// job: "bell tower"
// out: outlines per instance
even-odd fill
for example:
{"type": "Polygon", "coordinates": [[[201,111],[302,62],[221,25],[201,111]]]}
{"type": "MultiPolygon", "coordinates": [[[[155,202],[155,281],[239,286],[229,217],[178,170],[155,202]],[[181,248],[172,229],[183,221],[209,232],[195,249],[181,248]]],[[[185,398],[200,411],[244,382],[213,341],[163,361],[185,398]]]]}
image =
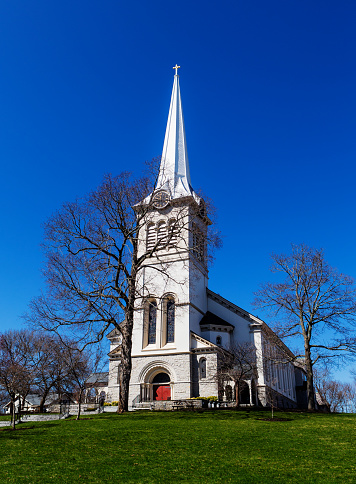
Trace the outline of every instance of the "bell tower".
{"type": "MultiPolygon", "coordinates": [[[[207,299],[206,290],[208,283],[207,254],[207,228],[210,223],[206,215],[204,200],[195,193],[191,183],[184,122],[177,65],[176,65],[169,111],[160,166],[154,191],[142,202],[148,207],[146,220],[140,232],[139,256],[146,255],[139,281],[139,290],[142,295],[138,300],[134,323],[133,336],[132,357],[137,363],[134,368],[146,368],[150,361],[172,361],[171,370],[166,370],[172,381],[190,380],[189,374],[180,376],[172,374],[179,361],[185,361],[184,368],[189,373],[190,364],[191,332],[200,333],[199,322],[207,311],[207,299]]],[[[181,396],[190,397],[190,389],[182,386],[181,396]]],[[[146,377],[139,373],[131,380],[150,379],[150,374],[146,377]]]]}

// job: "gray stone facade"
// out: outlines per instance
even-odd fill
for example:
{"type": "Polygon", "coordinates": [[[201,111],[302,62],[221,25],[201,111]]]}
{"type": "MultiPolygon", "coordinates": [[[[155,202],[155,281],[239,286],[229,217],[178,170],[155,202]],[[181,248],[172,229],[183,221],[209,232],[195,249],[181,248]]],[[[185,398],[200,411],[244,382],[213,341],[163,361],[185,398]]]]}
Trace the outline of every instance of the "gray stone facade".
{"type": "Polygon", "coordinates": [[[152,396],[150,392],[152,392],[152,381],[155,376],[161,372],[169,374],[171,385],[171,400],[187,399],[192,396],[190,353],[183,353],[181,354],[171,354],[140,357],[133,357],[133,361],[130,385],[129,401],[131,405],[134,399],[146,400],[152,400],[152,396]],[[143,394],[143,388],[146,388],[146,395],[143,394]]]}

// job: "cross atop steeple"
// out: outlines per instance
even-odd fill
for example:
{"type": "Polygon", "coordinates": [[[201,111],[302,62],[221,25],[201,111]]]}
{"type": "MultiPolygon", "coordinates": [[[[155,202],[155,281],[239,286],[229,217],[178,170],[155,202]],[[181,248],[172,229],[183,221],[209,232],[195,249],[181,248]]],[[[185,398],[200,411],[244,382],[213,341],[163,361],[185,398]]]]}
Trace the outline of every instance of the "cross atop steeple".
{"type": "Polygon", "coordinates": [[[179,68],[181,67],[176,64],[173,68],[174,70],[175,68],[176,73],[175,71],[175,76],[179,75],[178,74],[178,68],[179,68]]]}

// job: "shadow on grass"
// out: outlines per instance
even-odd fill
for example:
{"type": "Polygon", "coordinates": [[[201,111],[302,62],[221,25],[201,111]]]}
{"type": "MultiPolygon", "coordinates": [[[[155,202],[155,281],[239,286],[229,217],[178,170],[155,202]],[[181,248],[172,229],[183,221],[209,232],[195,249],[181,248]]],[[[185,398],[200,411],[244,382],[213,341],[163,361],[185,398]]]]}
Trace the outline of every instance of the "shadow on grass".
{"type": "Polygon", "coordinates": [[[29,430],[34,428],[34,426],[24,427],[20,425],[16,425],[15,431],[12,427],[8,426],[10,427],[1,428],[0,431],[0,432],[2,431],[13,432],[11,433],[17,432],[23,430],[29,430]]]}
{"type": "Polygon", "coordinates": [[[290,418],[270,417],[267,417],[263,418],[257,418],[256,420],[262,421],[277,422],[283,422],[292,421],[294,420],[290,418]]]}

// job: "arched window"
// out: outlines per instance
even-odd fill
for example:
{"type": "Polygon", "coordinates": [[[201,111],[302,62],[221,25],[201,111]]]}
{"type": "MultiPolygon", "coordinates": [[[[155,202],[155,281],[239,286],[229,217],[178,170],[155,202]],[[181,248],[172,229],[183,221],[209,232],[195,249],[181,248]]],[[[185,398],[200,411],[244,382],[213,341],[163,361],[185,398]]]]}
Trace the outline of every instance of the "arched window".
{"type": "Polygon", "coordinates": [[[147,226],[147,233],[146,248],[148,251],[153,249],[155,245],[156,241],[156,232],[155,225],[152,223],[147,226]]]}
{"type": "Polygon", "coordinates": [[[148,344],[155,344],[156,342],[156,326],[157,308],[157,304],[155,300],[151,300],[150,302],[149,300],[148,319],[148,344]]]}
{"type": "Polygon", "coordinates": [[[203,199],[202,198],[199,204],[199,213],[202,218],[206,217],[207,214],[206,205],[203,199]]]}
{"type": "Polygon", "coordinates": [[[162,308],[162,344],[163,346],[169,343],[174,343],[175,339],[175,301],[173,296],[169,295],[163,299],[162,308]]]}
{"type": "Polygon", "coordinates": [[[202,379],[206,378],[206,360],[205,358],[201,358],[199,362],[200,375],[200,379],[202,379]]]}
{"type": "Polygon", "coordinates": [[[195,256],[200,262],[204,263],[205,261],[205,242],[203,233],[196,223],[192,224],[193,246],[193,252],[195,256]]]}
{"type": "Polygon", "coordinates": [[[232,389],[231,385],[226,385],[225,390],[226,400],[228,401],[232,401],[233,398],[232,389]]]}
{"type": "Polygon", "coordinates": [[[161,248],[165,246],[167,242],[167,226],[166,222],[162,221],[158,223],[157,236],[158,247],[161,248]]]}
{"type": "Polygon", "coordinates": [[[174,342],[175,322],[175,303],[173,299],[169,299],[168,298],[166,307],[167,317],[167,337],[166,339],[167,343],[172,343],[174,342]]]}
{"type": "Polygon", "coordinates": [[[222,339],[220,335],[216,337],[216,344],[219,346],[223,345],[222,344],[222,339]]]}
{"type": "Polygon", "coordinates": [[[157,304],[155,299],[152,298],[145,301],[144,308],[144,313],[143,336],[143,348],[150,344],[156,344],[156,330],[157,308],[157,304]]]}
{"type": "Polygon", "coordinates": [[[178,230],[179,232],[177,221],[173,219],[169,221],[168,229],[169,245],[168,243],[169,248],[173,248],[177,246],[178,236],[178,230]]]}

